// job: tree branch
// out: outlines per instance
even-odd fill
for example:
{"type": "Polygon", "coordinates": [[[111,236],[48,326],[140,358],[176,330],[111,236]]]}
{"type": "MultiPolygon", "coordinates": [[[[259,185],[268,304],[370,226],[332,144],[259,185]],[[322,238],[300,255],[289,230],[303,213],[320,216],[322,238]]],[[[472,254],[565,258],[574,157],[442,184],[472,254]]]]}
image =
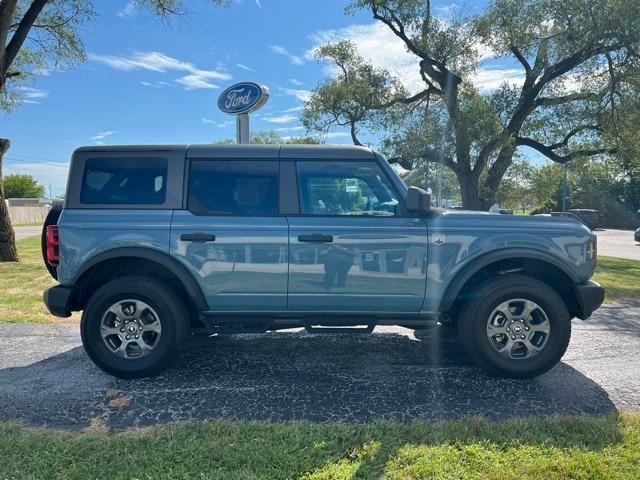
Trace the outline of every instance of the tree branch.
{"type": "Polygon", "coordinates": [[[543,107],[555,106],[576,101],[583,101],[598,102],[603,99],[604,95],[602,94],[587,92],[577,92],[557,97],[539,97],[534,103],[534,108],[543,107]]]}
{"type": "Polygon", "coordinates": [[[5,76],[23,44],[31,28],[49,0],[33,0],[20,22],[17,28],[6,47],[4,54],[3,62],[0,71],[0,75],[5,76]]]}
{"type": "Polygon", "coordinates": [[[563,164],[579,157],[586,157],[604,154],[614,154],[619,151],[615,148],[610,148],[588,149],[576,150],[564,155],[557,154],[552,147],[544,145],[542,143],[530,138],[518,137],[516,141],[516,145],[521,146],[527,146],[534,149],[556,163],[563,164]]]}
{"type": "Polygon", "coordinates": [[[525,70],[527,74],[528,75],[529,75],[532,69],[528,61],[516,46],[512,45],[510,48],[511,51],[519,62],[521,63],[525,70]]]}

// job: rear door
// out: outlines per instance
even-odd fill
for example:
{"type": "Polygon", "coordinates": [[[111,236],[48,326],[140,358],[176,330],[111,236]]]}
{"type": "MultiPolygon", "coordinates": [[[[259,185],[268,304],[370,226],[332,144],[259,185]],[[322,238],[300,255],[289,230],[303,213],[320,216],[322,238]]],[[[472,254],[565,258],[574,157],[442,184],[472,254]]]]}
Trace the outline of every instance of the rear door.
{"type": "Polygon", "coordinates": [[[273,158],[208,158],[204,155],[190,159],[188,168],[186,209],[174,212],[171,234],[171,253],[188,267],[201,286],[211,311],[219,312],[279,312],[287,310],[288,228],[286,217],[279,215],[279,163],[276,150],[273,158]]]}
{"type": "Polygon", "coordinates": [[[372,158],[371,161],[353,160],[308,160],[294,161],[295,165],[299,202],[299,215],[288,217],[290,230],[289,310],[336,314],[364,312],[382,314],[417,314],[423,302],[426,283],[426,253],[427,229],[423,220],[404,216],[403,200],[386,174],[372,158]]]}

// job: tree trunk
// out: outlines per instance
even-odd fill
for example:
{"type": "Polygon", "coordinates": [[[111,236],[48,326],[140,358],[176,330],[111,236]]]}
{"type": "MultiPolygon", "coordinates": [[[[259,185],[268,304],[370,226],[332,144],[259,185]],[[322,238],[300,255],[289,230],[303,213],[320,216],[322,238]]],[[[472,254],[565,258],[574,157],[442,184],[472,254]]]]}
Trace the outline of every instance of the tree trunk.
{"type": "Polygon", "coordinates": [[[9,139],[0,139],[0,262],[18,261],[18,256],[15,244],[15,234],[9,216],[8,208],[4,196],[4,192],[2,172],[2,164],[3,158],[10,145],[9,139]]]}
{"type": "Polygon", "coordinates": [[[459,182],[463,208],[469,210],[482,210],[480,201],[478,184],[471,171],[467,172],[456,173],[459,182]]]}

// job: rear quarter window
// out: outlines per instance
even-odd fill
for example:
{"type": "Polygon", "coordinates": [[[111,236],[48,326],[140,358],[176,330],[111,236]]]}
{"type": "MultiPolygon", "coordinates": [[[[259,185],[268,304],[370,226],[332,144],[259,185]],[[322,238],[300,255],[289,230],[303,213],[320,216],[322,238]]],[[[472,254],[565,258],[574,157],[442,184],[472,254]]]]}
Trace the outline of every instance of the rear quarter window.
{"type": "Polygon", "coordinates": [[[85,205],[160,205],[165,202],[167,189],[167,179],[168,159],[160,157],[132,158],[120,157],[122,158],[90,158],[86,160],[80,192],[80,202],[85,205]]]}

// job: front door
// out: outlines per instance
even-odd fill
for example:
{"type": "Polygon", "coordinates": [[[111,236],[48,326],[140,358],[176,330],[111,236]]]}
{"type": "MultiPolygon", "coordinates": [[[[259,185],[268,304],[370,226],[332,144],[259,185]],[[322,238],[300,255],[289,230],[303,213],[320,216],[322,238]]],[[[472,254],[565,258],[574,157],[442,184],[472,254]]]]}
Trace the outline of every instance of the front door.
{"type": "Polygon", "coordinates": [[[402,200],[376,162],[371,161],[298,161],[296,167],[301,215],[289,217],[289,283],[288,306],[290,312],[303,311],[332,314],[365,312],[382,314],[397,313],[407,314],[418,313],[424,299],[426,280],[427,229],[424,220],[403,216],[402,200]]]}
{"type": "Polygon", "coordinates": [[[281,312],[286,310],[288,259],[288,227],[286,217],[278,216],[278,178],[279,164],[278,160],[194,159],[190,163],[188,189],[188,209],[174,212],[171,233],[171,253],[188,267],[201,286],[211,311],[240,313],[261,312],[281,312]]]}

